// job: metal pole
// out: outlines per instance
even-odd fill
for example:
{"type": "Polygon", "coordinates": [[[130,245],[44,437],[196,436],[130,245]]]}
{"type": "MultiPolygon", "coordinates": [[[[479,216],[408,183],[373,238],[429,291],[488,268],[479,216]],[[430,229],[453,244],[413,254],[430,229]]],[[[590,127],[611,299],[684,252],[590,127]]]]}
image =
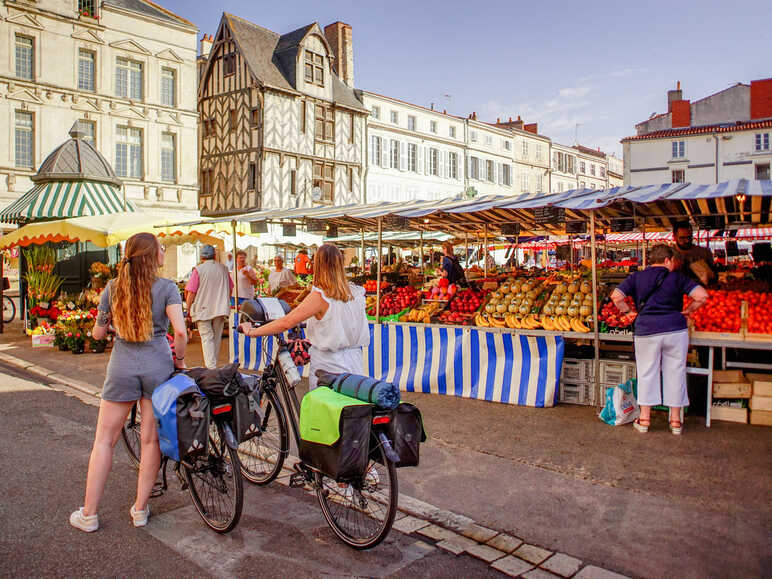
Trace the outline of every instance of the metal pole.
{"type": "Polygon", "coordinates": [[[380,301],[381,291],[382,249],[382,217],[378,217],[378,241],[377,245],[378,249],[377,272],[376,309],[376,324],[380,324],[380,301]]]}
{"type": "Polygon", "coordinates": [[[643,241],[642,248],[642,258],[641,260],[642,266],[645,270],[647,263],[647,250],[646,227],[645,220],[642,224],[643,241]]]}
{"type": "Polygon", "coordinates": [[[365,261],[365,240],[364,227],[359,231],[361,231],[361,268],[362,274],[366,274],[365,261]]]}
{"type": "Polygon", "coordinates": [[[234,303],[236,310],[236,315],[235,322],[238,322],[239,305],[238,298],[238,267],[236,264],[236,234],[236,221],[232,219],[233,254],[234,258],[234,303]]]}
{"type": "MultiPolygon", "coordinates": [[[[419,236],[420,234],[420,269],[422,276],[424,273],[424,267],[425,269],[424,260],[424,247],[423,234],[423,230],[421,230],[419,236]]],[[[423,279],[422,282],[423,284],[423,279]]]]}
{"type": "Polygon", "coordinates": [[[488,246],[488,225],[489,224],[485,223],[484,228],[484,243],[485,245],[483,253],[484,267],[484,277],[487,278],[488,276],[487,256],[488,246]]]}
{"type": "Polygon", "coordinates": [[[465,270],[469,270],[469,251],[468,236],[468,232],[465,232],[465,270]]]}
{"type": "MultiPolygon", "coordinates": [[[[4,263],[5,251],[0,252],[0,303],[2,303],[3,299],[4,285],[3,281],[4,275],[4,263]]],[[[4,325],[3,316],[0,316],[0,333],[4,333],[4,325]]]]}
{"type": "Polygon", "coordinates": [[[592,287],[593,309],[593,323],[594,345],[594,378],[596,394],[596,405],[600,405],[599,387],[600,381],[599,344],[600,346],[599,335],[598,296],[598,286],[596,256],[595,221],[595,210],[590,210],[591,260],[592,287]]]}

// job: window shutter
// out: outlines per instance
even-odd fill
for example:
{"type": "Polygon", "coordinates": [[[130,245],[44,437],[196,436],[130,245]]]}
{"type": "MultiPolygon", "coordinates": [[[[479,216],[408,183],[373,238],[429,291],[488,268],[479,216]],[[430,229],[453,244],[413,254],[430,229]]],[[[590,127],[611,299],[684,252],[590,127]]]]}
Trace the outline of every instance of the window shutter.
{"type": "Polygon", "coordinates": [[[405,142],[400,141],[399,145],[400,153],[400,158],[399,167],[400,171],[407,171],[407,146],[405,142]]]}
{"type": "Polygon", "coordinates": [[[424,174],[427,175],[429,174],[430,165],[429,154],[429,147],[424,146],[423,148],[424,164],[424,174]]]}
{"type": "Polygon", "coordinates": [[[388,148],[389,143],[387,139],[383,138],[381,140],[381,167],[385,168],[389,165],[388,161],[388,157],[389,153],[388,148]]]}
{"type": "Polygon", "coordinates": [[[423,173],[424,162],[423,153],[423,148],[419,145],[415,145],[416,149],[416,172],[420,174],[423,173]]]}

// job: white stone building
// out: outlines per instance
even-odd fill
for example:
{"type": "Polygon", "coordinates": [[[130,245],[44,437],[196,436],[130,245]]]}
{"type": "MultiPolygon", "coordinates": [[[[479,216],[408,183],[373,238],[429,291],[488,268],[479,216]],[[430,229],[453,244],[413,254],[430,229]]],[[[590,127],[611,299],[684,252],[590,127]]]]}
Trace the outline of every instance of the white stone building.
{"type": "Polygon", "coordinates": [[[599,150],[592,149],[581,145],[570,146],[552,143],[552,159],[551,192],[559,192],[585,188],[594,189],[603,189],[622,184],[622,161],[616,157],[607,155],[599,150]],[[610,168],[612,164],[618,173],[613,173],[610,168]]]}
{"type": "Polygon", "coordinates": [[[624,161],[612,154],[607,156],[608,168],[607,166],[608,186],[610,188],[622,186],[624,182],[624,161]]]}
{"type": "Polygon", "coordinates": [[[587,147],[577,144],[572,148],[576,151],[577,189],[589,188],[587,189],[605,189],[608,185],[607,173],[608,165],[605,152],[587,147]]]}
{"type": "Polygon", "coordinates": [[[0,135],[5,135],[5,146],[0,147],[0,205],[6,206],[33,185],[29,179],[49,153],[67,139],[70,128],[77,120],[93,144],[111,163],[124,184],[126,196],[141,210],[168,215],[188,216],[197,214],[197,172],[196,47],[197,29],[192,23],[147,0],[42,0],[27,2],[6,0],[0,7],[0,45],[6,57],[0,59],[0,135]]]}
{"type": "Polygon", "coordinates": [[[624,151],[624,183],[634,186],[672,182],[690,182],[706,184],[741,178],[752,179],[770,179],[772,119],[772,78],[736,85],[694,102],[684,100],[680,85],[674,90],[668,91],[668,112],[654,116],[636,125],[637,134],[622,140],[624,151]]]}
{"type": "Polygon", "coordinates": [[[551,192],[554,193],[569,191],[577,188],[577,158],[576,151],[571,147],[554,142],[552,144],[551,192]]]}

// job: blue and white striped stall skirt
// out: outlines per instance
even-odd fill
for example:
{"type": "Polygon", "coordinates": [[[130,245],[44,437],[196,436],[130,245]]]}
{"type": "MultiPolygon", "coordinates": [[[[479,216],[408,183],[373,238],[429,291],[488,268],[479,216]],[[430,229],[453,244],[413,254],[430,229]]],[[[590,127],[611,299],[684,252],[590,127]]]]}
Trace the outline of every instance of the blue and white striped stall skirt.
{"type": "MultiPolygon", "coordinates": [[[[370,324],[371,343],[363,355],[365,372],[373,377],[393,382],[403,391],[441,394],[524,406],[549,407],[555,406],[563,359],[564,342],[561,336],[525,336],[503,331],[468,328],[402,324],[370,324]]],[[[230,347],[231,360],[238,359],[244,369],[259,370],[265,366],[261,339],[251,339],[233,331],[230,347]]],[[[272,357],[274,345],[273,338],[265,340],[267,356],[272,357]]],[[[308,367],[300,368],[302,375],[308,376],[308,367]]]]}

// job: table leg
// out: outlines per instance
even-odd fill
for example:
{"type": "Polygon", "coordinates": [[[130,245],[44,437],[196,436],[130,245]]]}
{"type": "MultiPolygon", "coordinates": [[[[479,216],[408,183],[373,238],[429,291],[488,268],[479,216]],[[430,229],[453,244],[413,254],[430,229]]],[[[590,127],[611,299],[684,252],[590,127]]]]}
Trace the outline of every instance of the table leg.
{"type": "Polygon", "coordinates": [[[706,428],[710,428],[710,416],[712,405],[712,393],[713,375],[714,353],[714,346],[709,346],[708,366],[707,385],[707,397],[706,420],[706,428]]]}

